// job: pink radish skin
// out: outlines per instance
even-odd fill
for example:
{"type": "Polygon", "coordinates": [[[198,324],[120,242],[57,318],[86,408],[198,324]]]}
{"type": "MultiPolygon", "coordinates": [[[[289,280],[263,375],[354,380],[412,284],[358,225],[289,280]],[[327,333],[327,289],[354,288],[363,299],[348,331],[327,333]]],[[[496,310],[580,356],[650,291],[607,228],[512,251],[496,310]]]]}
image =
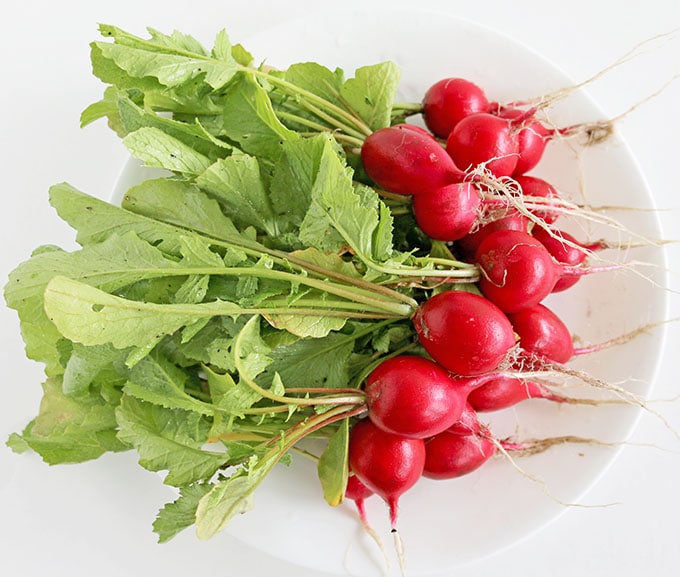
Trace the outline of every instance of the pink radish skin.
{"type": "Polygon", "coordinates": [[[512,176],[525,174],[537,166],[543,155],[550,135],[550,130],[534,118],[535,110],[525,110],[509,107],[499,107],[496,112],[500,117],[512,120],[515,127],[518,144],[518,161],[512,176]]]}
{"type": "Polygon", "coordinates": [[[411,438],[424,438],[432,436],[448,428],[461,418],[468,390],[451,379],[450,373],[436,363],[426,358],[413,355],[401,355],[385,360],[373,370],[368,377],[364,386],[369,418],[376,426],[385,431],[411,438]]]}
{"type": "Polygon", "coordinates": [[[543,300],[552,290],[562,272],[560,265],[555,261],[545,247],[528,233],[510,230],[500,230],[489,235],[480,243],[474,259],[480,267],[482,273],[479,283],[479,287],[483,295],[507,313],[511,313],[533,306],[543,300]]]}
{"type": "Polygon", "coordinates": [[[423,476],[432,479],[440,480],[457,478],[470,473],[478,469],[496,453],[496,445],[490,437],[480,433],[463,435],[446,431],[426,441],[426,457],[423,476]]]}
{"type": "Polygon", "coordinates": [[[489,300],[476,294],[454,290],[449,290],[437,294],[420,305],[413,318],[414,326],[421,344],[432,358],[446,369],[458,375],[469,376],[479,375],[495,370],[506,358],[515,345],[515,336],[510,322],[500,309],[489,300]]]}
{"type": "Polygon", "coordinates": [[[486,111],[488,107],[488,100],[483,90],[474,83],[462,78],[445,78],[432,85],[427,91],[423,100],[423,117],[428,128],[436,135],[442,138],[446,138],[457,123],[465,117],[474,113],[486,111]]]}
{"type": "Polygon", "coordinates": [[[457,167],[465,171],[469,171],[483,164],[487,170],[497,177],[509,176],[513,174],[518,160],[518,143],[511,121],[485,112],[481,112],[467,116],[457,123],[447,138],[446,149],[457,167]]]}
{"type": "Polygon", "coordinates": [[[507,408],[529,399],[543,399],[558,402],[565,402],[565,398],[555,394],[546,387],[538,383],[517,377],[499,374],[493,379],[470,392],[467,400],[470,406],[477,412],[491,412],[507,408]]]}
{"type": "Polygon", "coordinates": [[[535,305],[507,315],[515,331],[519,337],[519,344],[523,350],[555,363],[565,363],[573,357],[574,349],[572,336],[567,326],[554,312],[541,303],[535,305]]]}
{"type": "Polygon", "coordinates": [[[377,130],[367,137],[361,149],[361,158],[365,173],[379,186],[392,193],[413,195],[436,190],[453,182],[461,182],[465,176],[456,166],[450,157],[435,138],[420,130],[401,124],[377,130]]]}
{"type": "Polygon", "coordinates": [[[398,505],[400,497],[412,487],[422,475],[425,462],[425,442],[421,439],[411,439],[385,432],[376,426],[367,418],[355,423],[350,432],[348,455],[350,468],[360,481],[386,502],[389,508],[392,527],[396,528],[398,505]]]}
{"type": "Polygon", "coordinates": [[[475,254],[481,241],[490,234],[498,230],[517,230],[527,232],[528,230],[529,219],[525,216],[517,212],[511,211],[485,224],[474,231],[457,240],[455,244],[455,249],[457,256],[463,260],[470,262],[474,260],[475,254]]]}
{"type": "Polygon", "coordinates": [[[365,486],[357,476],[351,473],[348,477],[345,493],[345,498],[352,500],[355,504],[357,512],[364,527],[370,528],[365,507],[365,500],[374,494],[372,490],[365,486]]]}
{"type": "MultiPolygon", "coordinates": [[[[603,242],[597,242],[586,244],[579,243],[571,234],[561,230],[552,230],[552,234],[542,227],[535,227],[532,231],[532,236],[541,242],[556,261],[563,265],[571,267],[581,265],[586,260],[588,251],[600,250],[607,247],[603,242]]],[[[553,288],[552,292],[561,292],[574,285],[581,277],[577,275],[563,275],[558,280],[553,288]]]]}
{"type": "Polygon", "coordinates": [[[474,185],[468,182],[448,184],[437,190],[423,193],[414,196],[412,205],[415,218],[420,229],[433,239],[444,241],[455,241],[468,234],[476,222],[481,201],[480,197],[474,185]]]}
{"type": "MultiPolygon", "coordinates": [[[[559,195],[556,189],[550,183],[543,179],[533,176],[525,175],[513,177],[520,186],[524,196],[536,197],[548,199],[559,199],[559,195]]],[[[540,219],[546,224],[552,224],[559,218],[559,210],[532,210],[533,214],[540,219]]]]}
{"type": "Polygon", "coordinates": [[[481,432],[482,426],[478,418],[477,411],[469,401],[466,401],[464,409],[459,420],[446,430],[453,434],[466,435],[475,434],[481,432]]]}

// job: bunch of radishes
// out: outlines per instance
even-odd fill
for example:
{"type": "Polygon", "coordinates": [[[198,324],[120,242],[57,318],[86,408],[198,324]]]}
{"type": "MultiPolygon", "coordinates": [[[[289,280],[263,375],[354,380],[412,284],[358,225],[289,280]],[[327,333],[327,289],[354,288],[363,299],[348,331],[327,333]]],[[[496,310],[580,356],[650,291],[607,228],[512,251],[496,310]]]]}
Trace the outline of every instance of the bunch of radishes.
{"type": "Polygon", "coordinates": [[[526,174],[539,163],[548,140],[560,132],[538,121],[536,110],[490,103],[481,88],[464,79],[452,78],[435,83],[424,97],[422,114],[429,131],[412,124],[397,124],[377,131],[367,138],[360,152],[364,171],[381,190],[406,197],[419,228],[434,241],[443,241],[457,258],[478,265],[480,277],[470,290],[440,290],[422,302],[412,321],[420,343],[428,356],[401,355],[386,359],[371,372],[364,385],[368,418],[358,421],[350,432],[349,456],[350,478],[346,495],[357,502],[363,518],[363,500],[374,492],[388,503],[394,528],[399,497],[423,476],[439,479],[458,477],[478,468],[499,450],[513,450],[518,446],[495,439],[477,417],[477,411],[497,410],[529,398],[569,401],[527,377],[525,371],[561,367],[576,353],[570,332],[564,322],[541,301],[551,293],[567,289],[583,274],[598,269],[583,266],[588,254],[605,246],[600,243],[580,244],[572,235],[552,227],[560,213],[560,198],[555,188],[544,179],[526,174]]]}

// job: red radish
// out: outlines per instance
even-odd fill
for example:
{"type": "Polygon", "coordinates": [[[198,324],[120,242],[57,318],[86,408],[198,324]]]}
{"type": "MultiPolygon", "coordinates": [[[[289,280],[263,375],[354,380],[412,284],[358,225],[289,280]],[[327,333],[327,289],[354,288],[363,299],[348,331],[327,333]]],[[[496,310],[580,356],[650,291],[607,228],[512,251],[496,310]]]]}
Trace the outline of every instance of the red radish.
{"type": "MultiPolygon", "coordinates": [[[[579,242],[570,234],[564,231],[554,229],[550,232],[546,229],[542,227],[534,227],[531,235],[542,243],[557,262],[563,265],[574,266],[582,264],[587,258],[588,252],[601,249],[606,248],[605,242],[596,242],[587,244],[583,244],[579,242]]],[[[564,275],[557,280],[552,292],[561,292],[572,286],[579,280],[580,276],[574,275],[564,275]]]]}
{"type": "Polygon", "coordinates": [[[462,386],[458,386],[447,371],[436,363],[426,358],[413,355],[402,355],[387,359],[377,366],[369,375],[365,384],[366,399],[369,419],[378,427],[385,431],[411,438],[426,438],[445,430],[459,420],[464,408],[467,389],[462,386]]]}
{"type": "Polygon", "coordinates": [[[421,344],[433,359],[445,368],[459,375],[470,376],[479,375],[495,370],[508,356],[509,351],[515,346],[515,336],[510,322],[500,309],[486,298],[473,293],[455,290],[448,290],[435,295],[420,305],[413,318],[413,322],[421,344]]]}
{"type": "Polygon", "coordinates": [[[374,494],[373,491],[364,485],[358,477],[350,472],[347,481],[345,492],[345,497],[354,501],[361,521],[364,527],[368,528],[371,526],[368,522],[365,506],[365,500],[374,494]]]}
{"type": "Polygon", "coordinates": [[[465,475],[479,468],[496,453],[496,443],[487,435],[478,433],[466,435],[445,431],[428,440],[426,444],[426,457],[423,476],[432,479],[451,479],[465,475]]]}
{"type": "Polygon", "coordinates": [[[515,405],[520,402],[533,398],[542,399],[558,402],[569,402],[568,398],[555,394],[547,387],[536,382],[513,376],[498,374],[495,378],[470,392],[467,399],[470,406],[477,412],[487,412],[501,410],[515,405]]]}
{"type": "Polygon", "coordinates": [[[480,267],[482,274],[478,285],[482,293],[502,310],[506,312],[514,312],[537,304],[550,293],[562,272],[560,265],[555,261],[545,247],[537,240],[527,233],[513,230],[499,230],[487,236],[480,244],[476,253],[475,260],[480,267]]]}
{"type": "Polygon", "coordinates": [[[528,232],[529,219],[520,213],[515,211],[503,211],[502,216],[497,217],[470,233],[459,239],[455,243],[455,251],[458,257],[466,261],[472,261],[479,245],[484,238],[497,230],[518,230],[528,232]]]}
{"type": "Polygon", "coordinates": [[[513,441],[509,439],[495,439],[487,429],[483,429],[480,433],[461,435],[446,431],[426,441],[426,459],[423,473],[424,477],[441,480],[457,478],[470,473],[478,469],[498,452],[504,454],[513,453],[527,456],[537,454],[557,445],[568,443],[592,443],[591,439],[572,436],[565,436],[525,441],[513,441]]]}
{"type": "Polygon", "coordinates": [[[574,349],[572,336],[567,326],[554,312],[541,303],[535,305],[507,315],[515,331],[519,337],[519,344],[523,350],[555,363],[565,363],[574,355],[574,349]]]}
{"type": "Polygon", "coordinates": [[[432,239],[446,241],[455,241],[468,234],[476,222],[481,199],[474,185],[468,182],[448,184],[436,190],[415,195],[412,204],[414,215],[420,229],[432,239]]]}
{"type": "Polygon", "coordinates": [[[402,495],[414,485],[422,475],[425,462],[425,442],[421,439],[412,439],[386,432],[374,425],[370,419],[363,419],[355,424],[350,431],[348,454],[350,468],[362,483],[383,499],[388,504],[392,528],[396,526],[398,502],[402,495]]]}
{"type": "Polygon", "coordinates": [[[479,165],[484,164],[487,170],[497,177],[508,176],[512,175],[516,167],[518,159],[518,143],[511,121],[486,112],[479,112],[465,117],[457,123],[447,138],[446,149],[457,167],[465,171],[473,169],[479,165]]]}
{"type": "Polygon", "coordinates": [[[456,166],[450,157],[435,138],[422,131],[400,125],[379,129],[366,138],[361,149],[361,159],[367,175],[379,186],[390,192],[409,195],[435,190],[450,183],[463,180],[464,175],[456,166]]]}
{"type": "Polygon", "coordinates": [[[502,107],[497,111],[500,117],[512,120],[516,128],[516,136],[518,143],[518,159],[517,164],[513,172],[513,176],[521,175],[533,169],[539,162],[542,157],[551,133],[551,131],[534,118],[534,110],[525,110],[509,107],[502,107]]]}
{"type": "MultiPolygon", "coordinates": [[[[559,195],[556,189],[547,181],[538,177],[526,175],[521,175],[514,178],[521,188],[523,195],[533,197],[544,198],[548,200],[553,199],[559,199],[559,195]]],[[[559,211],[549,209],[549,204],[546,210],[534,209],[531,211],[534,215],[543,220],[544,223],[551,224],[555,222],[559,216],[559,211]]]]}
{"type": "Polygon", "coordinates": [[[446,138],[457,123],[463,118],[471,114],[488,110],[488,101],[484,92],[481,88],[472,82],[462,78],[445,78],[432,85],[427,91],[423,100],[423,117],[428,128],[436,135],[442,138],[446,138]]]}
{"type": "Polygon", "coordinates": [[[471,403],[467,402],[466,401],[464,409],[459,420],[446,430],[450,433],[462,435],[466,435],[478,433],[482,430],[482,426],[478,418],[477,412],[471,403]]]}

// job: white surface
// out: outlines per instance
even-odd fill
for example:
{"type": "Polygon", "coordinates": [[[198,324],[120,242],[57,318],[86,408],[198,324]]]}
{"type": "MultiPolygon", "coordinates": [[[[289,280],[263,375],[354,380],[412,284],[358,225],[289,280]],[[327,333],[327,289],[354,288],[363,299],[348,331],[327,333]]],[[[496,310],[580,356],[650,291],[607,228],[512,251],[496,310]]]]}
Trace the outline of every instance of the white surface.
{"type": "MultiPolygon", "coordinates": [[[[84,2],[24,2],[2,17],[7,26],[1,39],[3,51],[2,109],[5,129],[1,143],[5,208],[3,212],[3,276],[41,242],[70,246],[72,235],[45,203],[48,185],[63,180],[106,199],[127,155],[116,137],[101,123],[80,131],[77,125],[79,112],[101,94],[101,85],[90,75],[87,44],[96,37],[96,22],[112,23],[142,34],[147,24],[159,29],[204,30],[206,19],[216,27],[226,27],[236,42],[316,3],[306,2],[271,3],[252,0],[245,5],[225,7],[226,2],[203,2],[189,14],[185,3],[119,1],[107,8],[84,2]]],[[[205,556],[188,558],[181,554],[190,534],[159,548],[150,532],[150,521],[168,496],[160,491],[157,477],[140,469],[123,489],[115,474],[121,461],[135,461],[132,453],[77,466],[49,468],[32,456],[17,457],[0,446],[0,509],[3,521],[0,536],[0,575],[31,577],[44,574],[77,577],[94,574],[104,576],[181,575],[189,571],[213,572],[220,568],[235,575],[319,575],[312,571],[268,557],[229,538],[205,544],[205,556]]],[[[621,503],[615,506],[571,508],[552,525],[510,549],[455,571],[459,576],[570,575],[673,575],[680,563],[676,524],[680,509],[677,488],[680,477],[680,442],[651,416],[644,416],[632,439],[635,443],[656,445],[670,452],[644,446],[627,446],[595,487],[582,499],[585,504],[621,503]]],[[[637,14],[612,2],[571,2],[566,13],[555,15],[538,2],[440,2],[420,0],[417,6],[435,8],[472,19],[523,41],[577,79],[588,78],[642,40],[680,26],[680,9],[675,1],[650,1],[637,14]]],[[[680,86],[677,82],[630,114],[618,127],[642,168],[659,207],[676,209],[661,213],[666,238],[678,238],[677,161],[678,145],[680,86]]],[[[647,96],[680,71],[680,41],[676,38],[603,78],[588,89],[608,115],[616,115],[647,96]]],[[[3,440],[36,413],[41,369],[24,359],[15,314],[2,308],[3,403],[0,407],[0,436],[3,440]]],[[[674,324],[652,397],[667,398],[677,395],[679,370],[673,358],[680,338],[680,327],[674,324]]],[[[680,430],[680,406],[679,402],[654,405],[680,430]]],[[[679,249],[669,248],[673,287],[678,290],[679,249]]],[[[413,2],[374,2],[373,6],[413,5],[413,2]]],[[[668,316],[680,315],[677,294],[668,316]]],[[[344,6],[360,7],[362,3],[344,2],[344,6]]],[[[457,50],[456,39],[451,38],[451,50],[457,50]]]]}

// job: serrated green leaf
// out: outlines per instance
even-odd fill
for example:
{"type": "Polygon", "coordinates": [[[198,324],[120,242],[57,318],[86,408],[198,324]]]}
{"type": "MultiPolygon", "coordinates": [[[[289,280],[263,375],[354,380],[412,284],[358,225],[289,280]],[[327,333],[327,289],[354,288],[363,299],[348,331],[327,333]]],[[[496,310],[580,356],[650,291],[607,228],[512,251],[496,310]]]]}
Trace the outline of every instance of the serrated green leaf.
{"type": "Polygon", "coordinates": [[[187,373],[159,354],[151,353],[141,360],[131,369],[128,380],[123,388],[125,393],[138,399],[170,409],[180,409],[205,415],[213,415],[215,411],[211,404],[198,400],[186,392],[187,373]]]}
{"type": "Polygon", "coordinates": [[[136,38],[115,27],[105,27],[100,27],[106,35],[115,39],[115,43],[101,42],[96,43],[103,57],[113,61],[121,69],[131,76],[137,78],[154,77],[164,86],[175,87],[197,77],[204,77],[206,83],[214,89],[222,88],[232,79],[239,69],[238,63],[232,59],[215,60],[202,53],[189,50],[177,46],[178,42],[176,37],[171,43],[166,36],[148,41],[136,38]]]}
{"type": "Polygon", "coordinates": [[[234,516],[245,512],[253,507],[253,493],[283,455],[279,453],[270,453],[258,460],[246,470],[242,468],[229,478],[220,481],[205,495],[200,500],[196,512],[196,531],[198,538],[204,540],[212,538],[224,528],[234,516]]]}
{"type": "Polygon", "coordinates": [[[94,459],[109,451],[122,451],[128,449],[116,437],[117,424],[114,412],[116,407],[106,402],[99,394],[75,397],[63,395],[59,379],[48,379],[43,385],[43,395],[38,416],[25,429],[21,435],[23,442],[42,457],[48,464],[76,463],[94,459]]]}
{"type": "Polygon", "coordinates": [[[199,175],[211,165],[211,159],[200,153],[180,140],[158,128],[150,126],[143,126],[125,136],[122,141],[132,155],[144,162],[147,166],[159,168],[182,174],[199,175]]]}
{"type": "Polygon", "coordinates": [[[203,449],[209,430],[209,424],[200,414],[177,409],[170,409],[124,395],[116,412],[116,417],[120,426],[119,437],[122,441],[134,447],[139,454],[139,464],[150,471],[167,471],[164,483],[175,486],[185,486],[196,482],[210,479],[229,459],[228,454],[209,451],[203,449]]]}
{"type": "MultiPolygon", "coordinates": [[[[241,236],[230,218],[223,213],[217,201],[211,198],[192,183],[184,181],[160,178],[147,180],[129,189],[123,199],[122,206],[126,210],[160,222],[194,231],[218,239],[233,239],[241,236]]],[[[178,231],[177,236],[181,246],[182,233],[178,231]]]]}
{"type": "Polygon", "coordinates": [[[216,302],[196,304],[162,304],[134,301],[115,296],[80,282],[57,275],[48,284],[45,291],[45,309],[49,318],[66,338],[89,346],[110,343],[115,347],[122,348],[132,346],[146,348],[158,342],[166,335],[170,335],[182,328],[206,317],[225,314],[239,314],[239,306],[225,302],[216,302]]]}
{"type": "Polygon", "coordinates": [[[282,142],[300,139],[298,133],[288,129],[280,121],[275,113],[268,95],[264,88],[254,80],[251,74],[240,74],[228,88],[221,100],[223,107],[222,128],[226,136],[238,143],[242,150],[265,161],[273,163],[280,157],[282,149],[282,142]]]}
{"type": "Polygon", "coordinates": [[[400,68],[393,62],[384,62],[373,65],[361,67],[356,70],[354,78],[348,79],[340,89],[340,93],[343,99],[353,111],[357,113],[372,130],[376,130],[389,126],[391,122],[391,116],[392,106],[395,100],[400,78],[400,68]]]}
{"type": "Polygon", "coordinates": [[[158,536],[158,543],[165,543],[182,531],[191,526],[195,523],[197,506],[200,500],[213,486],[209,483],[196,483],[188,486],[181,487],[179,497],[173,502],[167,504],[159,511],[158,515],[153,524],[153,530],[158,536]]]}
{"type": "Polygon", "coordinates": [[[261,176],[260,168],[257,158],[247,155],[234,155],[227,158],[218,160],[196,178],[196,183],[199,187],[207,192],[224,207],[225,211],[236,224],[241,227],[253,226],[259,230],[275,237],[278,233],[277,221],[261,176]]]}

